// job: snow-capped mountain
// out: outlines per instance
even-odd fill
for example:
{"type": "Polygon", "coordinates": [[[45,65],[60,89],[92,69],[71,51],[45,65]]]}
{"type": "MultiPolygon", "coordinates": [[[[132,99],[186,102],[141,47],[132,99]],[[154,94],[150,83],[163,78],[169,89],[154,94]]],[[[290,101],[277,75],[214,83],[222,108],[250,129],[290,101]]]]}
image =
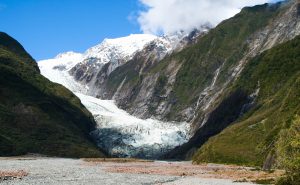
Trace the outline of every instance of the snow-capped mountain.
{"type": "Polygon", "coordinates": [[[158,58],[161,59],[168,53],[170,53],[183,44],[181,40],[187,36],[182,33],[169,36],[157,37],[157,36],[145,34],[137,34],[115,39],[106,39],[100,44],[88,49],[84,54],[68,52],[57,55],[54,59],[43,60],[38,62],[42,75],[55,82],[63,85],[75,93],[80,98],[82,102],[93,115],[98,125],[98,129],[91,134],[98,140],[98,145],[112,155],[127,157],[137,157],[156,158],[166,153],[175,147],[188,141],[189,137],[189,125],[184,122],[180,123],[164,122],[158,120],[152,119],[143,120],[135,117],[118,108],[113,100],[102,100],[95,98],[101,89],[99,85],[99,80],[104,79],[113,71],[118,67],[133,59],[136,54],[146,50],[150,47],[156,48],[158,58]]]}
{"type": "Polygon", "coordinates": [[[82,92],[86,90],[88,84],[81,82],[82,85],[80,85],[80,81],[85,81],[84,77],[88,77],[90,74],[94,74],[100,71],[103,66],[108,63],[111,65],[110,71],[123,64],[127,61],[131,59],[136,52],[142,49],[145,45],[158,38],[157,36],[146,34],[132,34],[132,35],[125,37],[113,39],[106,39],[100,44],[90,48],[84,54],[78,53],[72,52],[72,51],[59,54],[53,59],[49,59],[40,61],[38,63],[42,74],[46,77],[57,83],[61,83],[73,91],[78,92],[82,92]],[[69,73],[75,74],[75,70],[77,72],[76,75],[75,80],[69,73]],[[79,78],[80,74],[82,75],[82,78],[79,78]]]}
{"type": "Polygon", "coordinates": [[[56,69],[60,70],[61,71],[69,70],[77,64],[83,60],[83,54],[77,53],[70,51],[71,52],[67,52],[59,54],[53,59],[44,60],[39,62],[39,65],[42,67],[57,67],[56,69]]]}
{"type": "Polygon", "coordinates": [[[156,50],[155,57],[158,61],[164,58],[168,54],[181,49],[188,44],[194,41],[202,32],[196,30],[189,34],[182,32],[178,32],[171,35],[165,35],[160,37],[146,34],[137,34],[126,37],[115,39],[106,39],[100,44],[88,50],[84,55],[84,60],[72,68],[69,72],[73,77],[74,75],[76,81],[88,87],[89,87],[88,94],[94,96],[98,96],[104,98],[112,98],[110,97],[106,97],[106,92],[104,91],[105,87],[105,83],[109,75],[117,68],[123,65],[134,58],[138,53],[143,53],[147,54],[150,53],[149,50],[156,50]]]}
{"type": "Polygon", "coordinates": [[[44,76],[56,82],[63,82],[63,85],[76,92],[80,92],[87,91],[88,95],[99,96],[99,91],[102,87],[102,83],[108,75],[118,67],[131,60],[135,55],[137,53],[148,47],[152,46],[158,48],[157,56],[160,60],[167,54],[181,48],[197,36],[203,32],[194,31],[192,35],[182,32],[178,32],[171,35],[158,36],[147,34],[134,34],[124,37],[113,39],[106,39],[101,43],[86,50],[83,54],[72,52],[61,53],[53,59],[44,60],[39,62],[39,66],[44,76]]]}
{"type": "Polygon", "coordinates": [[[132,58],[132,55],[139,50],[143,49],[144,46],[148,43],[158,38],[156,36],[148,34],[131,34],[130,36],[113,39],[106,39],[100,44],[93,47],[92,47],[86,51],[84,55],[85,59],[94,58],[98,58],[101,63],[114,62],[114,60],[121,59],[128,59],[132,58]]]}
{"type": "Polygon", "coordinates": [[[40,67],[41,74],[49,79],[54,82],[59,83],[63,85],[69,89],[74,92],[86,92],[85,88],[77,82],[75,81],[73,77],[69,75],[68,71],[74,67],[74,66],[82,61],[84,57],[83,54],[72,52],[65,52],[67,53],[62,53],[58,55],[53,59],[49,59],[40,61],[38,63],[39,69],[40,67]]]}

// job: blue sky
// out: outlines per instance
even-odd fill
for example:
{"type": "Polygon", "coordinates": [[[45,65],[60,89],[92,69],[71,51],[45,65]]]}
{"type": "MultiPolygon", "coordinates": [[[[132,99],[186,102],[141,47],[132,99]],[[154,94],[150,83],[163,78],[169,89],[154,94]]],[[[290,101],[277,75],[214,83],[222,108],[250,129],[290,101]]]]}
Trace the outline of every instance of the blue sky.
{"type": "Polygon", "coordinates": [[[257,3],[270,2],[279,0],[249,0],[234,1],[237,3],[229,3],[230,6],[220,8],[219,3],[222,2],[225,6],[231,0],[184,0],[176,0],[175,4],[173,0],[0,0],[0,31],[4,31],[19,41],[32,56],[37,60],[52,58],[59,53],[67,51],[83,52],[90,47],[100,43],[105,38],[114,38],[128,35],[132,33],[141,33],[141,30],[148,32],[155,32],[159,30],[167,31],[187,28],[208,21],[217,22],[233,15],[231,13],[226,18],[225,12],[235,12],[236,8],[247,5],[253,5],[257,3]],[[202,1],[211,4],[210,8],[201,9],[202,1]],[[187,17],[184,25],[182,21],[183,16],[187,17]],[[142,9],[145,14],[138,14],[142,9]],[[145,6],[152,7],[152,9],[145,8],[145,6]],[[181,7],[186,7],[185,11],[181,7]],[[218,12],[218,17],[215,13],[218,12]]]}
{"type": "Polygon", "coordinates": [[[140,33],[139,25],[135,21],[129,20],[141,6],[137,0],[0,0],[0,31],[4,31],[19,41],[32,56],[37,60],[55,57],[60,52],[72,50],[78,52],[82,52],[90,47],[99,43],[106,37],[114,38],[127,35],[131,33],[140,33]]]}

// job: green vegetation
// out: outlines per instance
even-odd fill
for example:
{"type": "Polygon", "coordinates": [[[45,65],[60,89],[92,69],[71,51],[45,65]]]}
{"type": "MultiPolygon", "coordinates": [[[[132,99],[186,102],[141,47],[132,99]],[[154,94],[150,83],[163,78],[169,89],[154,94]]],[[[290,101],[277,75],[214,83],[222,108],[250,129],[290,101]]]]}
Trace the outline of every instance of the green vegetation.
{"type": "Polygon", "coordinates": [[[279,138],[276,146],[276,150],[278,158],[278,162],[279,166],[285,169],[286,169],[287,173],[288,176],[283,178],[279,180],[278,184],[287,185],[293,185],[300,184],[300,118],[298,114],[293,120],[290,128],[282,130],[279,136],[279,138]]]}
{"type": "Polygon", "coordinates": [[[165,76],[164,75],[160,75],[157,81],[157,83],[155,87],[155,93],[159,95],[160,94],[164,94],[165,92],[163,88],[165,87],[168,81],[168,78],[165,76]]]}
{"type": "Polygon", "coordinates": [[[196,44],[186,48],[180,52],[174,54],[160,62],[152,71],[164,71],[170,61],[175,60],[183,64],[177,75],[176,82],[173,90],[176,99],[176,103],[172,108],[170,118],[174,119],[179,112],[193,104],[196,100],[200,92],[210,85],[216,70],[222,65],[222,69],[216,85],[224,83],[232,73],[231,69],[244,57],[245,53],[248,49],[248,45],[247,41],[253,33],[269,24],[281,11],[278,4],[270,6],[266,4],[264,5],[257,6],[250,8],[245,8],[237,15],[223,22],[213,29],[206,35],[201,38],[196,44]]]}
{"type": "Polygon", "coordinates": [[[265,163],[268,156],[272,156],[277,157],[277,162],[289,172],[290,177],[298,177],[295,173],[299,174],[300,155],[299,132],[299,117],[294,117],[300,114],[300,35],[294,39],[271,49],[252,59],[245,68],[243,72],[230,91],[233,92],[237,89],[241,89],[250,95],[259,89],[258,95],[256,98],[254,107],[240,118],[237,122],[223,131],[218,135],[209,139],[207,143],[200,148],[193,158],[195,163],[207,162],[230,163],[257,166],[261,166],[265,163]]]}
{"type": "Polygon", "coordinates": [[[271,178],[272,179],[259,179],[252,181],[253,183],[263,185],[264,184],[271,185],[269,184],[274,184],[275,180],[271,178]]]}
{"type": "MultiPolygon", "coordinates": [[[[162,101],[166,102],[171,105],[165,117],[169,120],[181,121],[186,118],[183,114],[189,108],[195,105],[200,93],[211,84],[217,69],[221,69],[217,80],[215,86],[219,87],[232,77],[233,70],[249,50],[248,45],[254,33],[269,25],[280,13],[284,12],[284,7],[279,3],[272,5],[266,4],[244,9],[234,17],[224,21],[199,39],[196,44],[191,45],[178,52],[168,55],[161,61],[155,60],[155,52],[151,54],[151,47],[147,56],[141,54],[125,64],[119,67],[108,76],[106,87],[107,92],[112,96],[116,90],[126,77],[126,81],[123,85],[123,89],[130,94],[126,98],[122,97],[120,105],[127,110],[135,107],[134,101],[142,87],[142,83],[150,79],[155,80],[158,75],[160,76],[155,87],[155,93],[152,94],[151,101],[147,104],[150,115],[155,114],[157,106],[162,101]],[[169,70],[173,65],[181,66],[177,74],[175,83],[167,97],[164,97],[164,90],[168,84],[162,81],[164,77],[170,78],[169,70]]],[[[199,112],[199,118],[204,112],[199,112]]]]}
{"type": "Polygon", "coordinates": [[[115,92],[119,86],[123,81],[126,77],[126,79],[125,83],[130,83],[131,86],[134,86],[138,84],[139,80],[139,75],[138,71],[135,67],[137,61],[134,61],[133,59],[133,61],[126,63],[112,72],[110,76],[109,74],[107,85],[109,89],[113,92],[115,92]]]}
{"type": "Polygon", "coordinates": [[[19,155],[29,153],[38,153],[55,156],[76,157],[98,157],[103,155],[95,146],[89,137],[89,132],[95,127],[95,123],[91,115],[74,94],[62,86],[51,82],[45,78],[40,74],[36,63],[18,42],[6,34],[1,32],[0,35],[0,134],[0,156],[19,155]]]}

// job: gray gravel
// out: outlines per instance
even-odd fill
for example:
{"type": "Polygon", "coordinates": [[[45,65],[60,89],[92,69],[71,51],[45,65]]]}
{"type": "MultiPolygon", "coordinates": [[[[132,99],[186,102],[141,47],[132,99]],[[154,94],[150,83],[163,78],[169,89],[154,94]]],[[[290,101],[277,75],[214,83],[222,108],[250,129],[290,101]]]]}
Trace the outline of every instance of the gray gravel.
{"type": "Polygon", "coordinates": [[[58,184],[67,185],[112,185],[116,184],[121,185],[150,185],[154,184],[185,185],[194,185],[198,184],[203,185],[246,185],[250,183],[233,183],[229,180],[203,179],[192,177],[166,176],[160,175],[138,174],[114,173],[106,172],[101,165],[87,165],[82,160],[74,159],[50,158],[8,158],[10,159],[0,158],[0,171],[9,171],[22,170],[27,171],[29,175],[21,179],[1,181],[0,184],[5,184],[12,185],[10,184],[29,185],[41,184],[50,185],[58,184]]]}

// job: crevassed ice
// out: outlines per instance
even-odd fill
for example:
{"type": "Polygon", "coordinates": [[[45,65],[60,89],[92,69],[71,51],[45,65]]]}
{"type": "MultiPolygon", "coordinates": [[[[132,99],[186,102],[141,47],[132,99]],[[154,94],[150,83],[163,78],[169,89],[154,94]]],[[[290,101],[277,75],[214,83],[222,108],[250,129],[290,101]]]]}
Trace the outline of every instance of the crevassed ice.
{"type": "Polygon", "coordinates": [[[118,108],[115,104],[113,100],[102,100],[89,96],[78,93],[75,94],[80,98],[82,102],[92,113],[98,125],[98,129],[91,134],[98,140],[98,145],[112,155],[124,157],[157,158],[175,147],[184,143],[190,138],[188,132],[189,128],[187,123],[175,123],[163,122],[153,119],[144,120],[137,118],[118,108]]]}
{"type": "MultiPolygon", "coordinates": [[[[81,101],[93,115],[97,123],[97,129],[90,134],[97,140],[98,145],[108,153],[120,157],[157,158],[176,147],[177,146],[187,142],[190,137],[189,132],[189,124],[183,123],[164,122],[153,119],[142,120],[137,118],[118,108],[112,100],[101,100],[91,96],[87,96],[88,90],[89,88],[75,81],[73,77],[69,75],[69,70],[77,64],[83,61],[87,54],[93,50],[89,50],[84,54],[69,52],[58,55],[56,58],[38,62],[42,74],[50,80],[54,82],[62,84],[76,94],[81,100],[81,101]]],[[[108,51],[113,50],[115,46],[121,51],[129,53],[133,53],[139,49],[156,36],[142,35],[137,35],[116,39],[103,41],[109,43],[106,48],[108,51]],[[142,39],[142,43],[138,41],[142,39]]],[[[97,50],[95,50],[95,56],[97,56],[97,50]]]]}

